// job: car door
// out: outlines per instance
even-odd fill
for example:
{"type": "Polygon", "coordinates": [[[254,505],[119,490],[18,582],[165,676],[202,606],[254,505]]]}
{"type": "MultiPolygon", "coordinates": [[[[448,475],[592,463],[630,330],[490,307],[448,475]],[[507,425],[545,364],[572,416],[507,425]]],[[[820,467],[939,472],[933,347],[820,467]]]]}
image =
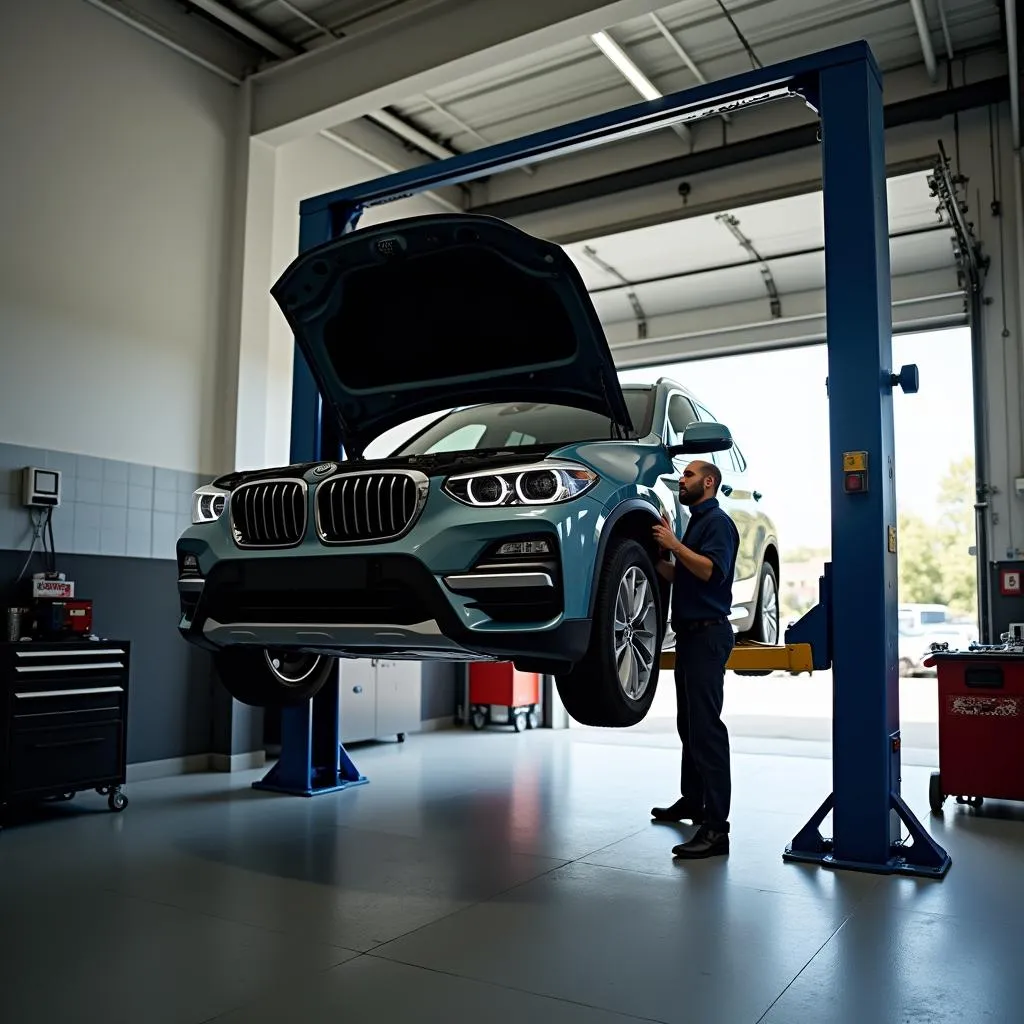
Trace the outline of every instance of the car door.
{"type": "MultiPolygon", "coordinates": [[[[745,461],[734,440],[734,446],[727,451],[712,453],[711,457],[722,474],[721,503],[736,524],[739,535],[739,544],[734,582],[734,603],[747,604],[755,599],[761,558],[765,539],[757,505],[760,495],[755,496],[745,461]]],[[[707,422],[720,422],[702,403],[694,402],[700,420],[707,422]]]]}

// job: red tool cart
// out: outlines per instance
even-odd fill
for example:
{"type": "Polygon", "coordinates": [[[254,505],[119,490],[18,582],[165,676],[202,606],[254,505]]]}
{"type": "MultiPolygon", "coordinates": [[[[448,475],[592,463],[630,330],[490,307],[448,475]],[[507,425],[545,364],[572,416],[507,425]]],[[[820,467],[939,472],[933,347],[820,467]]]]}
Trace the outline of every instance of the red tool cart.
{"type": "Polygon", "coordinates": [[[511,663],[499,662],[474,662],[469,665],[469,694],[468,701],[473,729],[480,730],[490,724],[511,724],[517,733],[528,727],[532,729],[539,727],[540,677],[537,673],[517,671],[511,663]],[[507,717],[505,721],[494,722],[493,711],[495,707],[505,708],[507,717]]]}
{"type": "Polygon", "coordinates": [[[939,710],[939,771],[930,777],[929,800],[932,813],[939,813],[947,796],[954,795],[959,803],[980,807],[984,798],[1024,801],[1024,646],[1007,644],[1002,646],[973,645],[966,651],[934,649],[923,664],[937,667],[939,710]]]}

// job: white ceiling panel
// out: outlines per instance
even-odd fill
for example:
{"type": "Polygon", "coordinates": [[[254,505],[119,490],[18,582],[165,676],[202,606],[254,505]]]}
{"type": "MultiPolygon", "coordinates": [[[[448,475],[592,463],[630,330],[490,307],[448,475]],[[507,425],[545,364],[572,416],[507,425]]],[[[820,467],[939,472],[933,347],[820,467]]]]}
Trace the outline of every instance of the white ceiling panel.
{"type": "MultiPolygon", "coordinates": [[[[752,243],[763,260],[755,260],[714,215],[684,219],[565,246],[583,274],[602,322],[633,333],[639,318],[633,300],[638,302],[645,319],[686,324],[691,314],[702,323],[710,318],[740,328],[737,318],[752,317],[759,322],[773,319],[770,297],[762,266],[767,265],[785,319],[804,307],[808,295],[822,293],[825,283],[821,193],[786,198],[733,211],[740,230],[752,243]],[[589,246],[614,273],[598,268],[585,251],[589,246]]],[[[920,287],[944,293],[958,289],[951,230],[939,221],[924,172],[888,181],[891,271],[893,279],[922,281],[920,287]]]]}

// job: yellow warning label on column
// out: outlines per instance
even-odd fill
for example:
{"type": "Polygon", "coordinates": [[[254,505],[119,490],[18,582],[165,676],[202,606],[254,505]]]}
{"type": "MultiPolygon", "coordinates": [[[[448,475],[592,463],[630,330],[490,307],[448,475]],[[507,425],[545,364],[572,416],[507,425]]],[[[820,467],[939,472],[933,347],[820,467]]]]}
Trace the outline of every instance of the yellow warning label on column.
{"type": "Polygon", "coordinates": [[[888,528],[888,552],[894,554],[897,552],[897,531],[896,526],[890,525],[888,528]]]}
{"type": "Polygon", "coordinates": [[[844,472],[862,472],[867,470],[867,464],[868,452],[848,452],[843,454],[843,468],[844,472]]]}

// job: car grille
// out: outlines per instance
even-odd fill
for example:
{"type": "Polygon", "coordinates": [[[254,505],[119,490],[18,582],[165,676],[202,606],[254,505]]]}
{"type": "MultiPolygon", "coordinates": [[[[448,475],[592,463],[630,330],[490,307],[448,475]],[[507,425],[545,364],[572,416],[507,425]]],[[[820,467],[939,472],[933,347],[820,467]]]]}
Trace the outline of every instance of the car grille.
{"type": "Polygon", "coordinates": [[[236,543],[241,547],[285,547],[297,545],[304,535],[306,522],[306,488],[300,480],[268,480],[242,485],[232,492],[230,502],[231,522],[236,543]]]}
{"type": "Polygon", "coordinates": [[[411,527],[422,508],[427,486],[427,477],[409,472],[373,472],[341,476],[321,484],[317,491],[317,523],[321,539],[327,543],[351,543],[390,539],[401,535],[411,527]]]}

